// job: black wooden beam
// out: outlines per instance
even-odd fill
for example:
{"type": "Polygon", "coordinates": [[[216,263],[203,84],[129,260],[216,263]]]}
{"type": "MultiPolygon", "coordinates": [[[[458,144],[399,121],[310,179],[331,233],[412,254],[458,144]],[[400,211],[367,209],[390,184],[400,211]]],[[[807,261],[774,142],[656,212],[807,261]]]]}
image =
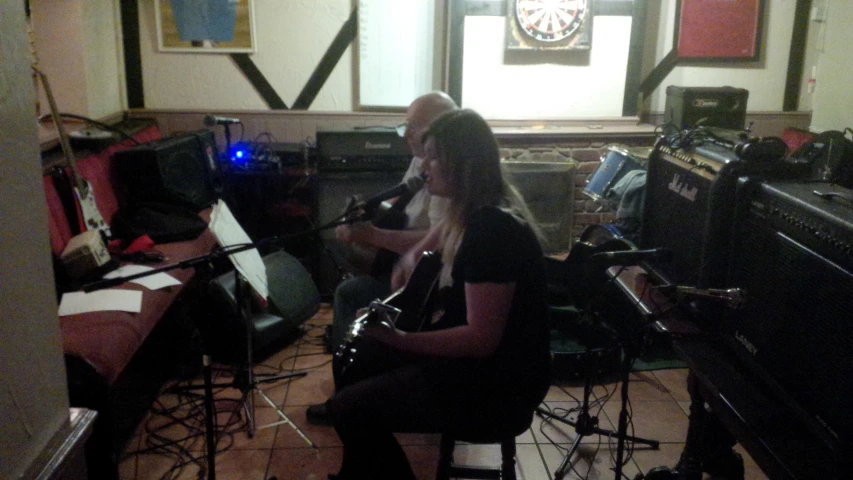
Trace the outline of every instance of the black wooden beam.
{"type": "Polygon", "coordinates": [[[656,65],[646,78],[640,83],[639,92],[645,99],[659,86],[669,73],[673,70],[677,63],[677,56],[676,51],[674,48],[664,57],[658,65],[656,65]]]}
{"type": "Polygon", "coordinates": [[[631,30],[627,65],[626,70],[625,89],[623,97],[623,116],[634,116],[638,114],[639,108],[639,99],[641,79],[642,63],[645,41],[647,0],[634,0],[633,5],[631,30]]]}
{"type": "Polygon", "coordinates": [[[797,0],[789,57],[783,105],[783,111],[796,111],[799,106],[799,97],[800,97],[809,23],[809,18],[812,4],[812,0],[797,0]]]}
{"type": "Polygon", "coordinates": [[[262,73],[248,55],[244,53],[236,53],[231,55],[232,60],[240,69],[267,104],[270,109],[277,110],[288,109],[288,107],[262,73]]]}
{"type": "Polygon", "coordinates": [[[144,99],[142,65],[140,49],[140,38],[138,4],[138,0],[123,0],[119,2],[120,8],[125,68],[125,78],[127,99],[129,108],[145,108],[144,99]]]}

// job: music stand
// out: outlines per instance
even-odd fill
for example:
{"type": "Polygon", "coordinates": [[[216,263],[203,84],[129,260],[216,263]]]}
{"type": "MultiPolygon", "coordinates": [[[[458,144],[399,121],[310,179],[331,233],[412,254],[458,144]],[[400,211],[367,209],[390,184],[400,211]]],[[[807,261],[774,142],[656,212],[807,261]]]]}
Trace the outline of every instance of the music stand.
{"type": "Polygon", "coordinates": [[[288,423],[294,430],[309,446],[314,447],[313,443],[281,410],[265,393],[259,386],[260,384],[277,382],[277,381],[305,376],[305,372],[277,375],[270,375],[258,380],[253,368],[253,346],[251,316],[251,292],[247,288],[245,279],[239,272],[235,271],[235,300],[237,304],[237,313],[240,320],[246,326],[246,355],[245,364],[240,366],[234,381],[228,384],[214,386],[234,387],[241,391],[242,397],[238,407],[234,409],[235,413],[241,409],[245,409],[247,420],[247,435],[253,439],[255,431],[288,423]],[[260,427],[256,426],[254,415],[255,407],[253,392],[257,393],[268,404],[275,410],[280,420],[260,427]]]}

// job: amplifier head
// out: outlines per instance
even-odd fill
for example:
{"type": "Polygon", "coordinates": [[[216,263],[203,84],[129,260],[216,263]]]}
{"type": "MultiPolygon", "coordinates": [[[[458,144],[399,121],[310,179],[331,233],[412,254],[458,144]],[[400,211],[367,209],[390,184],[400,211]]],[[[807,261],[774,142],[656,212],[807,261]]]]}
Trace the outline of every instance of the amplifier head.
{"type": "Polygon", "coordinates": [[[691,87],[669,86],[666,90],[665,117],[665,125],[676,130],[699,126],[716,127],[737,130],[742,130],[745,126],[746,109],[749,92],[744,89],[729,87],[691,87]]]}
{"type": "Polygon", "coordinates": [[[326,130],[320,129],[316,132],[317,142],[318,170],[405,170],[411,157],[411,153],[408,146],[403,138],[399,136],[395,128],[391,127],[371,127],[345,130],[326,130]]]}

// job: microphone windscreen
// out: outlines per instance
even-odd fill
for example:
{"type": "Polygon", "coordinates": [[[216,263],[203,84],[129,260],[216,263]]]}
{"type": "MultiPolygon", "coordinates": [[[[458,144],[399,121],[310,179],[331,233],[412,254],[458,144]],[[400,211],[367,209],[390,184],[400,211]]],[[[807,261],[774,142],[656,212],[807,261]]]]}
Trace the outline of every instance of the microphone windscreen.
{"type": "Polygon", "coordinates": [[[425,184],[425,178],[421,175],[411,177],[407,180],[406,184],[409,190],[412,194],[416,193],[422,189],[425,184]]]}
{"type": "Polygon", "coordinates": [[[204,122],[203,120],[205,126],[215,126],[216,124],[216,119],[215,117],[210,115],[206,115],[204,118],[204,122]]]}

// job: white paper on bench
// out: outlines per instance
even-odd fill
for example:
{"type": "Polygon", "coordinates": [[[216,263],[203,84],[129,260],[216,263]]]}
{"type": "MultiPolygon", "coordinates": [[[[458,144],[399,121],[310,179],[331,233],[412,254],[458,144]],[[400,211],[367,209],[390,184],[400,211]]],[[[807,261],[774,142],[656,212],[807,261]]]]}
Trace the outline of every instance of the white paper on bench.
{"type": "Polygon", "coordinates": [[[124,311],[138,314],[141,310],[142,296],[142,291],[111,289],[107,289],[88,293],[84,292],[71,292],[63,294],[59,307],[59,316],[63,316],[98,311],[124,311]]]}
{"type": "MultiPolygon", "coordinates": [[[[136,283],[152,290],[156,290],[160,288],[181,284],[181,282],[164,272],[154,274],[128,281],[131,283],[136,283]]],[[[104,278],[111,278],[124,277],[153,270],[151,267],[140,265],[126,265],[104,275],[104,278]]]]}

